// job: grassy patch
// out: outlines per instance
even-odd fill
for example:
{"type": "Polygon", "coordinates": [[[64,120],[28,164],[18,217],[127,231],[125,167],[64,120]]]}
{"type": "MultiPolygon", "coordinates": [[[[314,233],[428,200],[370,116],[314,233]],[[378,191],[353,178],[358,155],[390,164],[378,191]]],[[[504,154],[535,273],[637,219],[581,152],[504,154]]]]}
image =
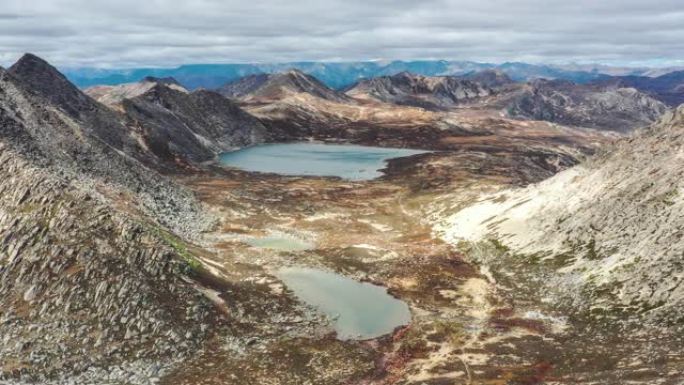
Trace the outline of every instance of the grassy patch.
{"type": "Polygon", "coordinates": [[[442,340],[448,341],[452,346],[456,347],[462,345],[465,341],[465,334],[461,324],[453,321],[439,320],[434,325],[434,332],[433,336],[435,336],[442,340]]]}
{"type": "Polygon", "coordinates": [[[494,247],[497,251],[503,254],[504,253],[506,253],[510,251],[510,248],[505,245],[502,243],[497,239],[489,239],[489,241],[494,247]]]}
{"type": "Polygon", "coordinates": [[[186,262],[189,269],[194,272],[198,272],[201,270],[202,266],[201,262],[188,250],[187,243],[177,236],[169,232],[158,227],[153,226],[150,230],[165,242],[171,248],[186,262]]]}

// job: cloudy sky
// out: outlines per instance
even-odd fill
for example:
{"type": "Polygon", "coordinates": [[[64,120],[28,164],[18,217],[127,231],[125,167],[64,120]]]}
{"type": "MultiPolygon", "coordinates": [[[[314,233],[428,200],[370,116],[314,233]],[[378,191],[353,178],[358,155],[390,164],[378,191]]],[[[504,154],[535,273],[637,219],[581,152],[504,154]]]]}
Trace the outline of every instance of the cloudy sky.
{"type": "Polygon", "coordinates": [[[595,62],[622,65],[684,65],[684,8],[682,0],[318,0],[32,0],[2,0],[0,11],[0,65],[8,65],[25,52],[33,52],[62,67],[89,66],[103,67],[168,66],[191,63],[274,62],[309,60],[341,61],[381,59],[450,59],[498,62],[518,60],[538,63],[595,62]]]}

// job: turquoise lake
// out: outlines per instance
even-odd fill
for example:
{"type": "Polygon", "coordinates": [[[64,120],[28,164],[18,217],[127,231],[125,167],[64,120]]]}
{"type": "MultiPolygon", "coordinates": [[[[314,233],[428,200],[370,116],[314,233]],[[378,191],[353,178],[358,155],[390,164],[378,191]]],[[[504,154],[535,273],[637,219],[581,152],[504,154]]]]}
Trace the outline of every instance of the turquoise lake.
{"type": "Polygon", "coordinates": [[[273,173],[291,176],[325,176],[338,177],[350,180],[369,180],[382,176],[381,169],[385,168],[388,159],[410,156],[427,152],[419,150],[386,148],[352,145],[342,145],[315,143],[287,143],[283,144],[266,144],[245,148],[237,151],[220,154],[220,163],[225,166],[233,167],[243,170],[253,172],[273,173]]]}
{"type": "Polygon", "coordinates": [[[276,274],[285,284],[300,300],[317,308],[332,320],[338,338],[343,340],[356,339],[362,340],[375,338],[390,333],[397,327],[409,324],[411,320],[411,315],[407,304],[389,295],[384,287],[362,282],[330,272],[318,269],[299,267],[289,267],[278,270],[276,274]]]}

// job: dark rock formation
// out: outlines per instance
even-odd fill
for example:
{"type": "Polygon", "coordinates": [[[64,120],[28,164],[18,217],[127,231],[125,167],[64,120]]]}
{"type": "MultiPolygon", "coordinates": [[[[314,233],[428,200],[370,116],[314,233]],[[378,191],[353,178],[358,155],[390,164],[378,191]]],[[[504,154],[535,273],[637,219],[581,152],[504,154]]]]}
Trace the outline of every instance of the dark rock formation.
{"type": "Polygon", "coordinates": [[[158,83],[143,94],[131,99],[124,99],[122,103],[124,112],[132,125],[139,128],[147,146],[157,157],[170,160],[177,159],[192,162],[208,161],[220,152],[261,142],[267,138],[266,128],[257,120],[228,99],[215,92],[202,90],[189,93],[172,88],[162,83],[158,83]]]}
{"type": "Polygon", "coordinates": [[[486,70],[475,72],[462,76],[462,78],[478,83],[485,87],[493,89],[497,89],[502,87],[508,85],[515,83],[506,73],[500,70],[493,69],[489,70],[486,70]]]}
{"type": "Polygon", "coordinates": [[[361,81],[346,91],[348,95],[359,98],[373,99],[395,104],[421,107],[431,109],[441,109],[453,107],[462,103],[490,95],[492,91],[488,88],[478,83],[465,79],[447,76],[429,77],[404,72],[391,76],[385,76],[361,81]]]}

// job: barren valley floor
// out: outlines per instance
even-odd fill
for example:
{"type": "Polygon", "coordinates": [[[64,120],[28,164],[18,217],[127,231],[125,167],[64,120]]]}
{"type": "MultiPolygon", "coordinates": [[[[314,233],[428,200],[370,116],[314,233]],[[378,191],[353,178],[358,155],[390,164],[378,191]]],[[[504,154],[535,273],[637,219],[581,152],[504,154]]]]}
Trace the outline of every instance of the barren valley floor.
{"type": "Polygon", "coordinates": [[[210,175],[181,178],[183,182],[194,190],[219,221],[195,251],[204,267],[227,282],[231,288],[218,298],[234,325],[230,336],[217,334],[207,348],[163,379],[164,384],[441,384],[628,383],[632,381],[667,384],[681,383],[684,366],[681,337],[658,332],[630,334],[630,328],[608,318],[601,322],[563,308],[538,291],[538,280],[545,278],[543,268],[506,256],[507,250],[494,240],[472,244],[451,245],[442,241],[432,228],[440,203],[467,205],[484,191],[495,191],[508,185],[505,178],[468,175],[447,181],[439,177],[440,164],[449,163],[452,154],[414,156],[418,166],[402,167],[400,159],[390,162],[389,175],[377,180],[352,182],[334,178],[291,177],[220,170],[210,175]],[[329,321],[313,308],[303,306],[273,273],[283,266],[302,266],[320,268],[387,287],[390,293],[409,304],[413,322],[384,337],[368,341],[336,340],[329,321]],[[251,246],[245,240],[272,235],[303,241],[314,246],[305,250],[282,250],[251,246]],[[497,257],[500,263],[485,265],[476,263],[485,254],[497,257]]]}

